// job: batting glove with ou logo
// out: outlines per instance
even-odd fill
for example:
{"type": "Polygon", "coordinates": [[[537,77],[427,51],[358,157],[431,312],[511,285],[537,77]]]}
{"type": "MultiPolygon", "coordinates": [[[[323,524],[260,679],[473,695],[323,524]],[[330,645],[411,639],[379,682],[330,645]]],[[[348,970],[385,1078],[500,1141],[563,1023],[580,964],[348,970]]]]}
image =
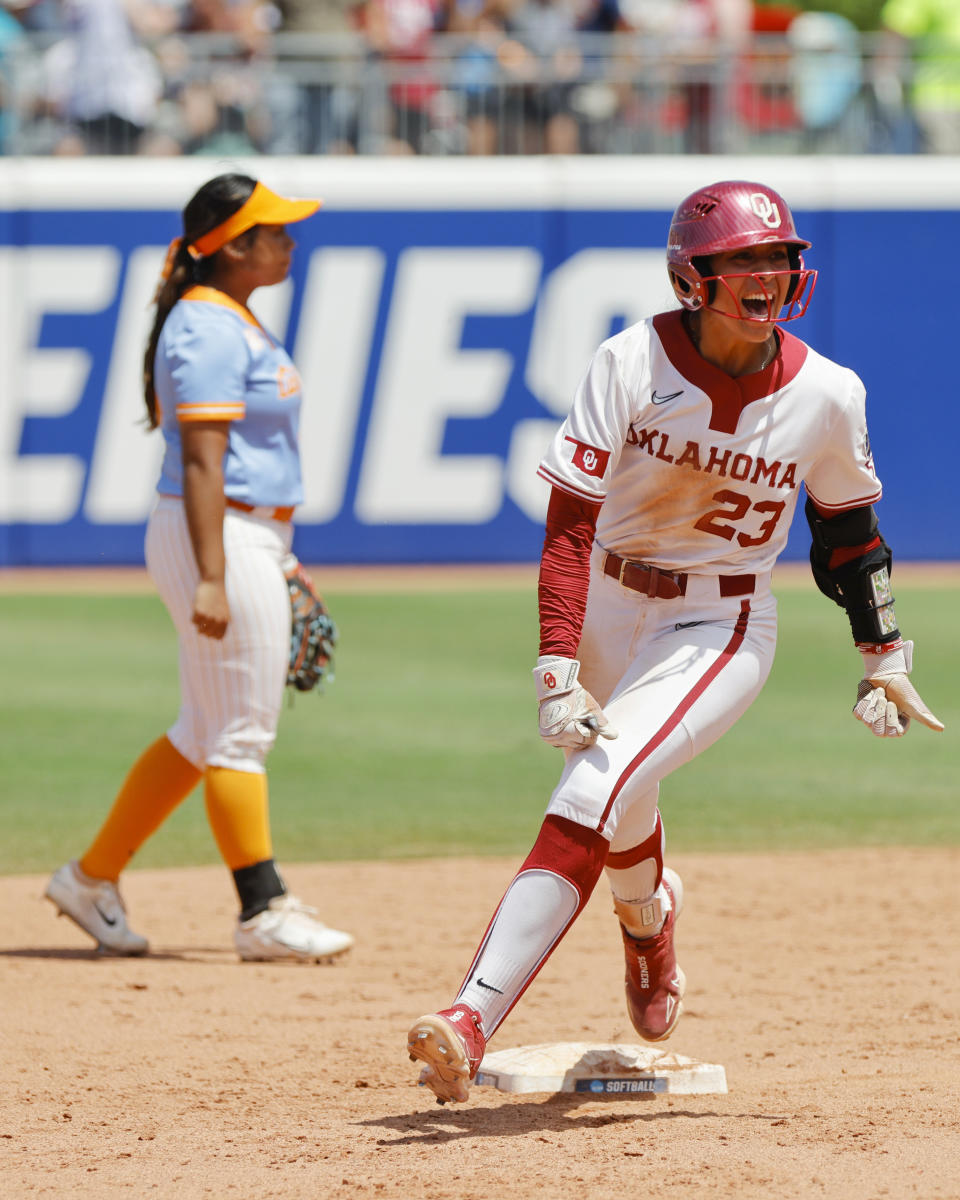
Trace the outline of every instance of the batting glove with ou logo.
{"type": "Polygon", "coordinates": [[[875,735],[881,737],[896,737],[905,735],[913,718],[939,733],[945,727],[929,710],[909,678],[912,662],[913,641],[906,641],[892,648],[872,650],[860,647],[864,663],[864,677],[859,684],[857,702],[853,710],[854,716],[868,726],[875,735]]]}
{"type": "Polygon", "coordinates": [[[557,656],[540,656],[533,672],[539,704],[539,723],[540,735],[548,744],[564,749],[581,749],[594,745],[600,737],[615,739],[618,734],[595,699],[578,683],[579,661],[557,656]]]}

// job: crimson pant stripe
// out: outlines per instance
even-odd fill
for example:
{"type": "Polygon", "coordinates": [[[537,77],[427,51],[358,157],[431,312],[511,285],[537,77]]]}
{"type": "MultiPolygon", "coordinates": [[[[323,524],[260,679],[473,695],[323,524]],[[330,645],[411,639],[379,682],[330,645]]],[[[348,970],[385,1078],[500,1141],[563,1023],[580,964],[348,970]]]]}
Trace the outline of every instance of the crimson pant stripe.
{"type": "Polygon", "coordinates": [[[742,602],[740,614],[730,641],[716,660],[681,701],[663,724],[621,773],[610,795],[597,827],[598,832],[603,830],[614,803],[631,776],[646,759],[661,745],[680,723],[691,707],[717,677],[744,642],[750,608],[749,599],[742,602]]]}

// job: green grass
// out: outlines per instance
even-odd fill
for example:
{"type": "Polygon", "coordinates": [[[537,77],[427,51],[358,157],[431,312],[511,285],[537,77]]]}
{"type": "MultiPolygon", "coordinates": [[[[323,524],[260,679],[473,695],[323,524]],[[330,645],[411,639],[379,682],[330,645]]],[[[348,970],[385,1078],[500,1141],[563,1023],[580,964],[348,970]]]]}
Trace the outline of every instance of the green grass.
{"type": "MultiPolygon", "coordinates": [[[[538,740],[530,670],[536,650],[536,610],[533,592],[493,591],[476,594],[330,595],[330,604],[342,631],[336,679],[324,696],[300,695],[284,713],[269,769],[276,855],[283,861],[524,852],[532,841],[560,767],[560,755],[538,740]]],[[[859,845],[960,843],[958,709],[953,682],[960,673],[952,592],[899,588],[900,621],[919,644],[914,679],[949,730],[940,736],[918,727],[904,741],[878,742],[849,716],[859,667],[842,611],[808,590],[782,593],[780,646],[771,681],[751,711],[721,742],[663,784],[662,804],[671,850],[785,849],[859,845]]],[[[85,848],[133,757],[171,724],[177,709],[176,644],[168,616],[153,597],[0,596],[0,873],[43,871],[85,848]]],[[[192,864],[218,861],[197,791],[137,856],[136,865],[192,864]]]]}

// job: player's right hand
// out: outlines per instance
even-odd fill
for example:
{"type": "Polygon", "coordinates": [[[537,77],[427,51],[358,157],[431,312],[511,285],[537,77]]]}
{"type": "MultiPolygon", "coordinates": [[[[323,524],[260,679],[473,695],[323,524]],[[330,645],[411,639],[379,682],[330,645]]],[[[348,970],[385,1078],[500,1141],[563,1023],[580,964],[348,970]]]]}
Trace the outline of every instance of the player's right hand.
{"type": "Polygon", "coordinates": [[[943,731],[944,726],[930,711],[909,678],[912,662],[913,641],[908,641],[884,653],[863,652],[864,676],[858,687],[857,702],[853,710],[854,717],[867,725],[876,737],[898,737],[907,734],[912,719],[916,719],[935,731],[943,731]]]}
{"type": "Polygon", "coordinates": [[[201,580],[197,585],[194,596],[193,609],[191,620],[201,635],[218,640],[224,638],[230,618],[229,608],[224,584],[220,582],[201,580]]]}
{"type": "Polygon", "coordinates": [[[578,684],[579,661],[557,656],[541,656],[533,672],[539,704],[539,728],[541,738],[549,744],[562,749],[582,749],[594,745],[600,737],[615,740],[619,735],[593,696],[578,684]]]}

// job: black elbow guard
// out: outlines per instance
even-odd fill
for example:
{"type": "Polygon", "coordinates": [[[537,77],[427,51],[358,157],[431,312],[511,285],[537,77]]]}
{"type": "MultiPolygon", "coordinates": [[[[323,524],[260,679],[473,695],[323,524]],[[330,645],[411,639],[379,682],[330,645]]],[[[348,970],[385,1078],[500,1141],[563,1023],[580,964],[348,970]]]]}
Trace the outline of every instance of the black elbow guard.
{"type": "Polygon", "coordinates": [[[876,516],[872,506],[861,507],[831,518],[824,518],[807,498],[805,512],[812,536],[810,563],[818,589],[847,611],[855,643],[886,643],[898,640],[900,635],[894,610],[894,599],[891,589],[892,553],[880,534],[876,516]],[[832,568],[830,562],[834,551],[866,546],[873,540],[879,544],[832,568]]]}

